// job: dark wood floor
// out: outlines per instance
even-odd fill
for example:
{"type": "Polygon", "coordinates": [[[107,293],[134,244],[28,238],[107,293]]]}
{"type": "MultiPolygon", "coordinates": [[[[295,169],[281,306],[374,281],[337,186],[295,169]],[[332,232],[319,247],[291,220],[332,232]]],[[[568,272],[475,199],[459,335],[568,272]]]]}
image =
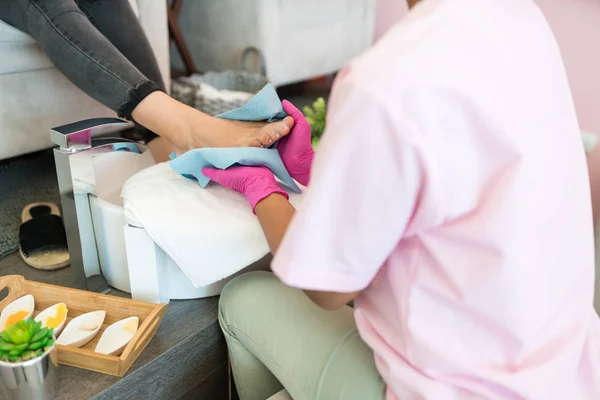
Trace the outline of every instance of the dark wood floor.
{"type": "Polygon", "coordinates": [[[56,271],[42,271],[34,269],[25,264],[21,258],[19,252],[15,252],[3,258],[0,259],[0,275],[23,275],[25,279],[38,281],[58,285],[63,285],[70,280],[70,269],[66,268],[56,271]]]}

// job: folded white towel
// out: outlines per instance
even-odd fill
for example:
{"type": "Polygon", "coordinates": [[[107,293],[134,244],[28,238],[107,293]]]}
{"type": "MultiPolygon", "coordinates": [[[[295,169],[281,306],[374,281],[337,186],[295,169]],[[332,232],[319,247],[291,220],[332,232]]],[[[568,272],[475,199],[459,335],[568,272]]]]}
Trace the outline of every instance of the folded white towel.
{"type": "MultiPolygon", "coordinates": [[[[132,225],[143,227],[152,238],[173,260],[177,264],[196,287],[206,286],[229,276],[264,257],[269,251],[268,245],[256,216],[252,212],[247,201],[242,195],[212,183],[205,190],[194,181],[185,178],[172,170],[166,162],[147,169],[134,176],[125,184],[122,193],[126,217],[132,225]]],[[[291,203],[297,207],[301,200],[301,195],[289,192],[291,203]]]]}

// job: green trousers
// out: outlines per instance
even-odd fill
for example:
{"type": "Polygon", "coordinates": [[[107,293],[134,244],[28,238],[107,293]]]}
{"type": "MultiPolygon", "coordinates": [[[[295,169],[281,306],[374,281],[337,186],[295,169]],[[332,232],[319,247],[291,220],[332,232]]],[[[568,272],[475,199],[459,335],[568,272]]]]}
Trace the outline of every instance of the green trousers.
{"type": "Polygon", "coordinates": [[[353,310],[349,307],[334,311],[326,311],[317,306],[301,291],[284,285],[273,274],[265,272],[252,272],[236,278],[227,284],[222,293],[219,306],[219,320],[227,342],[234,379],[241,400],[265,400],[285,387],[294,400],[355,400],[377,400],[385,398],[385,385],[375,368],[372,350],[360,338],[354,321],[353,310]]]}

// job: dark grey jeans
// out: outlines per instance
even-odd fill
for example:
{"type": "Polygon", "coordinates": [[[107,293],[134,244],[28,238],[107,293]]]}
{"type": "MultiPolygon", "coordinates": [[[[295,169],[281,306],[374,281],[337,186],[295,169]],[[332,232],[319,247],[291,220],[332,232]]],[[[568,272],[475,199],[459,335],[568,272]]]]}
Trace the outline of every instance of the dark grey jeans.
{"type": "MultiPolygon", "coordinates": [[[[0,0],[0,19],[33,37],[58,69],[86,94],[118,113],[121,118],[131,119],[131,113],[140,102],[149,94],[158,90],[165,90],[158,65],[150,45],[136,17],[127,0],[0,0]]],[[[146,130],[141,130],[145,140],[148,141],[157,136],[146,130]]]]}

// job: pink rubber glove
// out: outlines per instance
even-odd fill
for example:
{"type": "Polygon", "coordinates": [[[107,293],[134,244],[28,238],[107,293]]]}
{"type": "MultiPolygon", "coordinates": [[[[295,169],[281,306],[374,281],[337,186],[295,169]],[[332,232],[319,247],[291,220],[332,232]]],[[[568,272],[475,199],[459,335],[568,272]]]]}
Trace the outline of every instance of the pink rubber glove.
{"type": "Polygon", "coordinates": [[[314,155],[313,148],[311,142],[311,129],[308,122],[300,110],[297,109],[293,104],[286,100],[282,102],[284,111],[294,119],[295,123],[290,133],[279,141],[277,148],[284,164],[291,176],[302,185],[307,186],[309,182],[314,155]]]}
{"type": "Polygon", "coordinates": [[[252,208],[253,212],[257,204],[269,195],[276,193],[283,195],[287,199],[289,199],[288,194],[279,187],[275,180],[273,173],[267,167],[258,167],[238,166],[223,170],[212,168],[203,168],[202,173],[210,179],[226,187],[242,194],[247,198],[252,208]]]}

